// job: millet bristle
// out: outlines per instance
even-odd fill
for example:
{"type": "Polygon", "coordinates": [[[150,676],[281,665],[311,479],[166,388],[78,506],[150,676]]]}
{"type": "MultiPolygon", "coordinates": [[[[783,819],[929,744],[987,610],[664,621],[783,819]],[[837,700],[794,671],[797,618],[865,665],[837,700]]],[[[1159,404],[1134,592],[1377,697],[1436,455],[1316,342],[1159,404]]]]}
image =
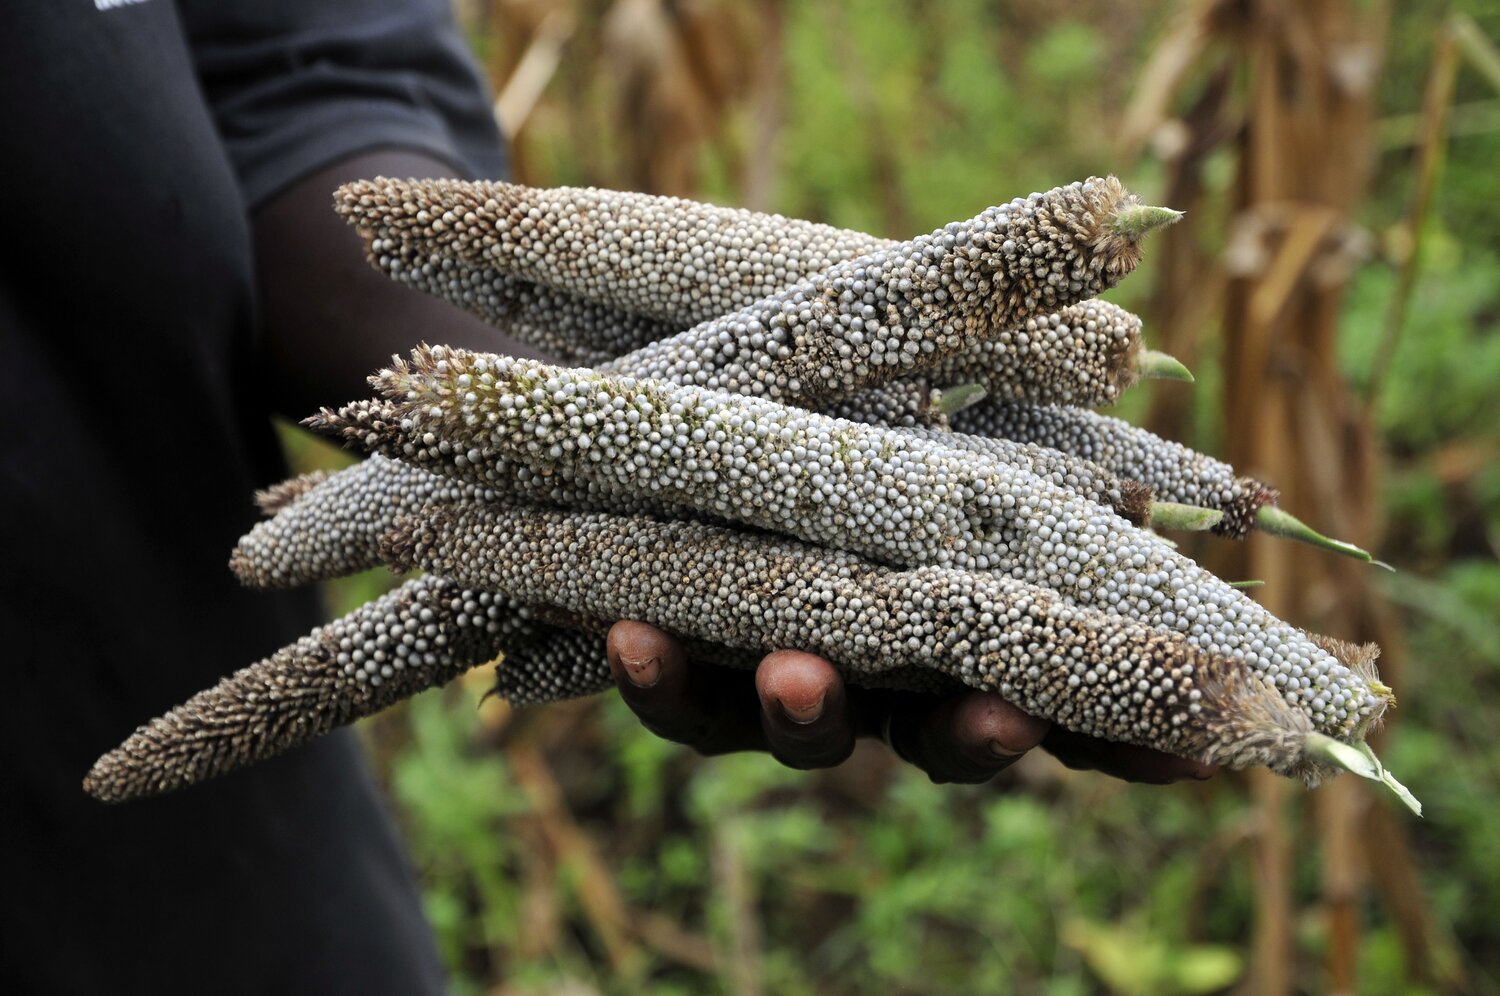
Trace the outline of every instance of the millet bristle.
{"type": "Polygon", "coordinates": [[[317,469],[291,478],[255,492],[254,501],[261,514],[268,517],[275,514],[301,496],[319,485],[328,478],[331,472],[323,469],[317,469]]]}
{"type": "Polygon", "coordinates": [[[262,661],[241,670],[138,729],[121,746],[99,758],[84,780],[85,792],[112,803],[172,791],[270,757],[433,686],[439,685],[498,654],[507,638],[515,636],[526,624],[506,601],[490,594],[467,591],[442,578],[420,577],[320,628],[262,661]]]}

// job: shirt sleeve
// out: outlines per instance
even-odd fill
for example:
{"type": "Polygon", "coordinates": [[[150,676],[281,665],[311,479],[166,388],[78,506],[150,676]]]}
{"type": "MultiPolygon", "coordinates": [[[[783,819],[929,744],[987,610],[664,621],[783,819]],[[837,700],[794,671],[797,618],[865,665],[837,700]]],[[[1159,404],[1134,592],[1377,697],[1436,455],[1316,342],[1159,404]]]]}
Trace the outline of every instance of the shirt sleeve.
{"type": "Polygon", "coordinates": [[[499,179],[507,174],[507,161],[483,78],[452,16],[449,0],[178,0],[201,84],[251,209],[304,176],[354,154],[374,148],[403,148],[433,154],[467,178],[499,179]]]}

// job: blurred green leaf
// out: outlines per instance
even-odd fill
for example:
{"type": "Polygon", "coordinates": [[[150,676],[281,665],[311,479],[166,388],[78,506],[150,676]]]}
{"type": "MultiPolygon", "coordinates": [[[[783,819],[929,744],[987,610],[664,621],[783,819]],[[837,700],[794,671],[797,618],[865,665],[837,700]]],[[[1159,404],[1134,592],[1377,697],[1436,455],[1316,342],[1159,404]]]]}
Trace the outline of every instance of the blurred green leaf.
{"type": "Polygon", "coordinates": [[[1062,934],[1063,941],[1081,952],[1090,966],[1111,989],[1127,994],[1160,994],[1164,996],[1188,996],[1216,991],[1232,984],[1243,971],[1243,959],[1234,949],[1219,945],[1174,945],[1126,923],[1108,924],[1073,918],[1064,923],[1062,934]]]}

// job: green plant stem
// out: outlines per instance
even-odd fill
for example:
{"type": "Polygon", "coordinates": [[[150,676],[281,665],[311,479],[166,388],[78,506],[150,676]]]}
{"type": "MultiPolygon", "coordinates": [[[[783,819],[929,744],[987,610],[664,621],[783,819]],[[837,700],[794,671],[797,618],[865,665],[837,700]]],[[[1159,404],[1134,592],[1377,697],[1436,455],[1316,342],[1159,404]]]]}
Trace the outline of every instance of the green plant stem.
{"type": "Polygon", "coordinates": [[[1183,217],[1183,212],[1168,208],[1141,204],[1133,204],[1116,210],[1110,220],[1110,226],[1116,234],[1132,238],[1139,238],[1156,229],[1175,223],[1183,217]]]}
{"type": "Polygon", "coordinates": [[[982,400],[988,393],[982,384],[970,383],[942,389],[939,393],[937,408],[945,415],[951,415],[970,407],[982,400]]]}
{"type": "Polygon", "coordinates": [[[1344,743],[1322,734],[1313,733],[1308,735],[1304,749],[1306,753],[1320,760],[1358,775],[1381,783],[1393,792],[1402,803],[1418,816],[1422,816],[1422,803],[1387,770],[1364,741],[1353,745],[1344,743]]]}
{"type": "Polygon", "coordinates": [[[1195,382],[1195,377],[1186,366],[1170,354],[1155,350],[1143,349],[1136,355],[1134,367],[1139,376],[1145,379],[1159,379],[1180,381],[1190,383],[1195,382]]]}
{"type": "Polygon", "coordinates": [[[1257,510],[1254,528],[1265,533],[1299,541],[1368,563],[1372,563],[1391,569],[1386,563],[1375,561],[1370,553],[1355,545],[1323,535],[1275,505],[1266,505],[1257,510]]]}
{"type": "Polygon", "coordinates": [[[1153,528],[1180,531],[1205,531],[1211,529],[1222,521],[1224,515],[1223,511],[1173,502],[1155,501],[1151,504],[1149,523],[1153,528]]]}

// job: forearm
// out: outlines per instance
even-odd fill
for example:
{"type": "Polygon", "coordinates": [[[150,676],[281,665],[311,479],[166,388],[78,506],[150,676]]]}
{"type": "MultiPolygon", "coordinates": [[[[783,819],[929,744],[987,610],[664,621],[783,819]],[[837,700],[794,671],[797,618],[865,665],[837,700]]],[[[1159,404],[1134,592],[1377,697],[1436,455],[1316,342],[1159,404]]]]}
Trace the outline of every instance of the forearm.
{"type": "Polygon", "coordinates": [[[252,225],[263,321],[265,378],[271,404],[281,413],[298,419],[325,405],[336,405],[367,393],[366,376],[419,342],[443,343],[473,349],[546,359],[533,349],[515,341],[455,306],[395,283],[367,263],[358,235],[331,209],[334,189],[348,180],[379,175],[435,177],[457,175],[445,162],[422,153],[388,149],[362,153],[300,180],[253,212],[252,225]]]}

